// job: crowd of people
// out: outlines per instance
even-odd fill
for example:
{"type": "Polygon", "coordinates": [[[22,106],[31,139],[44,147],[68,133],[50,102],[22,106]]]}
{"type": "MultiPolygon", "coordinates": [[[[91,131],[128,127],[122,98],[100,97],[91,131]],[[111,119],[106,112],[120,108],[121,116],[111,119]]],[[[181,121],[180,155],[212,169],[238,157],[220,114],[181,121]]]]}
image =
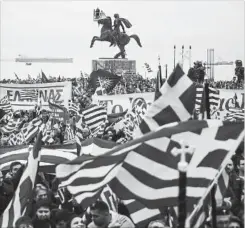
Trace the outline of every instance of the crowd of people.
{"type": "MultiPolygon", "coordinates": [[[[205,79],[209,83],[215,88],[220,89],[244,89],[244,68],[241,61],[237,59],[236,63],[236,67],[234,71],[234,75],[231,80],[227,81],[228,80],[223,80],[213,81],[215,80],[206,79],[205,67],[201,61],[194,62],[194,66],[190,68],[187,75],[194,81],[199,83],[203,83],[205,79]]],[[[156,86],[156,78],[146,78],[139,74],[134,75],[122,75],[121,79],[113,90],[108,93],[108,95],[121,94],[140,93],[151,92],[155,92],[156,86]]],[[[72,81],[73,85],[78,86],[86,92],[90,92],[91,89],[90,80],[87,74],[85,78],[83,75],[79,78],[65,78],[64,76],[54,77],[50,75],[48,79],[45,75],[45,82],[43,79],[41,75],[40,75],[35,79],[30,76],[26,79],[22,79],[16,78],[15,80],[7,79],[0,80],[0,83],[21,84],[31,84],[47,82],[48,83],[57,82],[72,81]]],[[[163,82],[166,80],[163,76],[163,82]]]]}
{"type": "MultiPolygon", "coordinates": [[[[58,187],[57,180],[53,174],[39,172],[33,194],[33,199],[28,204],[25,215],[16,221],[16,228],[93,228],[116,227],[129,228],[137,227],[131,220],[129,212],[123,203],[119,199],[115,200],[117,211],[112,211],[106,203],[102,201],[96,201],[89,209],[81,207],[67,191],[59,192],[58,187]]],[[[226,170],[229,176],[229,186],[225,193],[225,197],[217,209],[217,228],[231,228],[235,227],[242,228],[244,221],[244,156],[244,146],[242,142],[231,161],[227,165],[226,170]]],[[[74,116],[71,112],[69,121],[66,126],[62,121],[52,123],[53,118],[47,111],[39,111],[36,106],[36,109],[28,112],[24,111],[18,112],[14,114],[14,118],[21,118],[22,122],[19,126],[20,128],[38,118],[47,126],[54,125],[50,134],[54,140],[52,143],[43,141],[43,145],[56,144],[62,144],[67,138],[65,129],[68,127],[72,129],[75,128],[74,116]]],[[[19,180],[25,166],[18,162],[13,162],[10,166],[9,170],[0,171],[0,214],[2,214],[10,201],[18,185],[19,180]]],[[[174,219],[170,225],[169,218],[174,218],[167,208],[158,219],[150,222],[146,227],[150,228],[159,227],[157,228],[178,227],[174,219]]],[[[126,137],[124,130],[118,131],[109,126],[100,138],[119,143],[123,143],[126,137]]],[[[82,133],[85,140],[91,137],[89,129],[85,125],[82,133]]],[[[9,140],[5,135],[0,139],[3,147],[8,147],[9,140]]],[[[90,104],[91,100],[88,96],[84,101],[84,107],[90,104]]],[[[207,221],[206,227],[210,227],[210,217],[207,221]]],[[[28,144],[32,144],[36,141],[34,137],[28,144]]],[[[111,125],[108,121],[107,126],[111,125]]],[[[17,134],[18,130],[14,133],[17,134]]]]}
{"type": "Polygon", "coordinates": [[[237,82],[235,77],[232,81],[222,81],[210,82],[210,83],[214,88],[221,89],[236,89],[243,90],[244,88],[244,81],[242,80],[241,82],[237,82]]]}
{"type": "MultiPolygon", "coordinates": [[[[13,142],[12,138],[15,138],[17,134],[22,134],[24,130],[30,128],[34,125],[39,127],[43,125],[45,130],[42,145],[55,145],[64,144],[75,141],[76,123],[76,118],[77,114],[74,110],[70,110],[63,114],[67,114],[61,118],[56,116],[57,113],[47,110],[43,109],[42,110],[40,106],[36,105],[33,110],[23,110],[11,112],[3,116],[0,120],[0,147],[3,147],[15,145],[23,145],[32,144],[36,141],[36,137],[31,137],[25,138],[21,141],[13,142]],[[7,131],[3,130],[8,126],[9,123],[14,123],[16,124],[12,130],[7,131]]],[[[126,120],[129,117],[123,116],[117,118],[115,123],[115,118],[111,121],[109,116],[105,123],[104,130],[102,134],[96,136],[106,140],[111,140],[120,143],[126,140],[132,139],[131,134],[126,134],[124,128],[115,130],[113,126],[117,122],[124,119],[126,120]]],[[[89,107],[92,103],[92,97],[88,94],[83,94],[82,96],[78,96],[74,97],[78,110],[83,109],[89,107]]],[[[87,125],[84,123],[82,134],[84,140],[88,139],[95,136],[87,125]]],[[[132,133],[134,125],[133,127],[132,125],[130,133],[132,133]]],[[[129,123],[126,124],[125,127],[128,127],[129,123]]],[[[135,123],[129,122],[133,125],[135,123]]]]}
{"type": "MultiPolygon", "coordinates": [[[[244,68],[242,65],[242,64],[241,60],[236,60],[236,67],[234,71],[234,76],[231,81],[224,80],[220,80],[216,81],[208,79],[205,80],[214,88],[221,89],[244,89],[244,68]]],[[[206,68],[201,61],[196,61],[195,63],[194,61],[194,66],[190,68],[187,75],[190,78],[194,81],[199,83],[203,83],[205,79],[205,74],[206,76],[205,70],[206,68]]]]}
{"type": "MultiPolygon", "coordinates": [[[[17,219],[15,228],[106,228],[134,228],[135,226],[131,220],[128,210],[119,199],[115,199],[116,210],[112,211],[107,203],[100,200],[98,200],[87,209],[78,204],[72,196],[67,191],[63,190],[62,195],[58,188],[58,182],[55,175],[39,172],[37,176],[36,184],[33,193],[33,198],[29,202],[24,216],[17,219]]],[[[241,144],[235,154],[227,165],[226,170],[229,176],[229,185],[222,203],[217,207],[217,228],[242,228],[244,223],[244,169],[243,144],[241,144]]],[[[24,169],[24,165],[18,162],[13,162],[10,166],[10,170],[3,172],[0,171],[0,216],[3,212],[12,198],[24,169]]],[[[163,209],[162,215],[156,220],[150,222],[146,227],[151,228],[165,228],[170,227],[169,220],[169,211],[167,207],[165,212],[163,209]]],[[[210,218],[206,221],[206,227],[211,227],[210,218]]],[[[175,221],[173,221],[171,227],[177,227],[175,221]]]]}
{"type": "MultiPolygon", "coordinates": [[[[114,210],[104,201],[98,200],[88,208],[82,208],[70,194],[66,189],[58,190],[58,181],[54,174],[38,172],[37,178],[33,192],[33,196],[31,201],[29,201],[24,216],[18,218],[15,224],[15,228],[125,228],[130,228],[137,227],[131,219],[130,214],[126,206],[117,198],[113,201],[116,205],[116,210],[114,210]]],[[[76,122],[76,112],[69,112],[66,121],[56,119],[54,113],[46,110],[41,110],[39,106],[35,106],[33,110],[28,111],[22,110],[6,114],[0,121],[0,128],[6,126],[10,120],[16,123],[18,123],[13,131],[7,133],[0,131],[0,147],[8,147],[12,145],[12,139],[25,128],[35,123],[39,122],[38,126],[45,125],[44,131],[45,136],[42,140],[42,145],[52,145],[63,144],[67,141],[72,140],[75,144],[76,122]]],[[[226,171],[229,177],[229,183],[223,198],[217,207],[217,228],[242,228],[244,223],[244,142],[242,142],[229,162],[226,167],[226,171]]],[[[0,170],[0,217],[11,200],[18,185],[25,166],[18,162],[12,162],[9,170],[0,170]]],[[[156,79],[145,79],[139,75],[128,77],[123,77],[114,89],[110,94],[121,94],[151,92],[155,91],[156,79]]],[[[72,78],[67,79],[59,77],[58,79],[50,77],[48,82],[67,81],[72,81],[73,87],[78,88],[81,94],[77,94],[73,88],[73,99],[83,108],[90,106],[92,101],[90,92],[89,81],[87,78],[76,79],[72,78]]],[[[132,139],[131,133],[134,128],[128,121],[124,128],[117,130],[112,123],[109,118],[105,123],[103,132],[99,137],[102,139],[112,141],[116,143],[121,144],[132,139]]],[[[148,223],[144,228],[158,228],[177,227],[176,215],[170,212],[169,208],[165,208],[159,218],[148,223]]],[[[243,80],[235,80],[231,81],[220,81],[216,82],[210,81],[213,87],[231,89],[243,89],[243,80]]],[[[41,78],[35,80],[30,78],[26,80],[2,80],[0,83],[37,83],[42,82],[41,78]]],[[[93,137],[88,126],[83,125],[82,136],[84,140],[93,137]]],[[[27,141],[23,140],[22,143],[15,145],[27,145],[35,143],[36,136],[27,141]]],[[[205,79],[202,73],[200,78],[195,76],[194,81],[201,82],[205,79]]],[[[211,227],[211,220],[209,216],[205,224],[207,228],[211,227]]],[[[133,117],[118,116],[118,120],[120,120],[133,117]]],[[[204,69],[197,69],[200,71],[204,69]]]]}

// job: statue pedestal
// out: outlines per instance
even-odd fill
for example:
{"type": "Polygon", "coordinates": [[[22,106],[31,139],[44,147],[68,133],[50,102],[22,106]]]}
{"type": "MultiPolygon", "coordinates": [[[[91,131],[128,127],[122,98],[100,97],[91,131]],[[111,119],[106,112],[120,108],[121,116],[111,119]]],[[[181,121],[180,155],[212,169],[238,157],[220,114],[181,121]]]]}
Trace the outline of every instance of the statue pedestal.
{"type": "Polygon", "coordinates": [[[136,73],[136,60],[121,59],[107,58],[100,58],[96,60],[92,60],[92,71],[95,71],[99,69],[107,70],[108,71],[118,75],[135,75],[136,73]]]}

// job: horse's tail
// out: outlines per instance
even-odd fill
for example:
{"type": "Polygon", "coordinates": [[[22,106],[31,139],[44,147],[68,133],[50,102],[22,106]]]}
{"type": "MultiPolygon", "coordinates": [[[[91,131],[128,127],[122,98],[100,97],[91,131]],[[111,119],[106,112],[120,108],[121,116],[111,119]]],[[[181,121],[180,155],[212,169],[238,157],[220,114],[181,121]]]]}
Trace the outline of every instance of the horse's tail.
{"type": "Polygon", "coordinates": [[[142,47],[140,39],[138,36],[139,35],[134,34],[129,36],[130,38],[134,38],[139,46],[142,47]]]}

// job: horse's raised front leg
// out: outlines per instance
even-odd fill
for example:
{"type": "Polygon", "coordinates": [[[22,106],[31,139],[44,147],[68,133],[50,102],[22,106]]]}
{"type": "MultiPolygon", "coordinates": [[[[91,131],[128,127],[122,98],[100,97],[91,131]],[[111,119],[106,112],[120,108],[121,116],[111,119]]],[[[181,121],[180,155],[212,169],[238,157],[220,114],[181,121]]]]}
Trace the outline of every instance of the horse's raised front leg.
{"type": "Polygon", "coordinates": [[[94,36],[91,41],[90,49],[91,48],[92,48],[94,44],[94,43],[96,40],[100,40],[100,38],[96,36],[94,36]]]}

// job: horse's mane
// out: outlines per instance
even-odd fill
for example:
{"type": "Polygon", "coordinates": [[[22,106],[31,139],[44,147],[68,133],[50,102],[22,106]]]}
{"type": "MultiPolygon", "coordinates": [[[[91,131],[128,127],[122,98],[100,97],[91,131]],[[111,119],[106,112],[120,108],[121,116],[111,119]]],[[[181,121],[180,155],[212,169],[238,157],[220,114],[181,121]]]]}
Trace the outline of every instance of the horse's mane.
{"type": "Polygon", "coordinates": [[[112,20],[110,16],[107,16],[108,20],[109,18],[110,24],[112,27],[112,20]]]}

